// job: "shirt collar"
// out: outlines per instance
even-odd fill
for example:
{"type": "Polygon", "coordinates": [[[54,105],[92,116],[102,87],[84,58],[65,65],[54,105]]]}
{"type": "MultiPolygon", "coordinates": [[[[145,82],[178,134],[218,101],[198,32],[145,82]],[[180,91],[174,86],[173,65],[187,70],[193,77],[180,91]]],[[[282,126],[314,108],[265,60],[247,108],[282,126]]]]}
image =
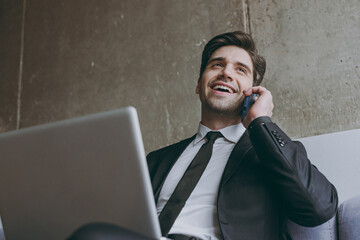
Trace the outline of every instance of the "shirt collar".
{"type": "MultiPolygon", "coordinates": [[[[238,124],[232,125],[221,129],[216,131],[220,131],[226,140],[233,143],[237,143],[243,134],[246,130],[242,123],[240,123],[238,124]]],[[[199,124],[198,131],[193,143],[195,145],[203,139],[209,131],[214,131],[200,123],[199,124]]]]}

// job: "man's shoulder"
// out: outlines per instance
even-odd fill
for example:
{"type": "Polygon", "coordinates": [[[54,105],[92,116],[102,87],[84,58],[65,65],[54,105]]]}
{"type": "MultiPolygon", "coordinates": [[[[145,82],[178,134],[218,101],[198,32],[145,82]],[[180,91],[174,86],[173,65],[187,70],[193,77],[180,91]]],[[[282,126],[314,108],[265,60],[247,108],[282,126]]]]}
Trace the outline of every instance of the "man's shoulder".
{"type": "Polygon", "coordinates": [[[177,158],[191,142],[195,137],[195,135],[191,137],[178,142],[162,148],[155,151],[151,152],[147,155],[147,161],[151,176],[153,174],[152,171],[159,168],[159,166],[165,164],[166,166],[170,166],[172,162],[176,160],[177,158]]]}

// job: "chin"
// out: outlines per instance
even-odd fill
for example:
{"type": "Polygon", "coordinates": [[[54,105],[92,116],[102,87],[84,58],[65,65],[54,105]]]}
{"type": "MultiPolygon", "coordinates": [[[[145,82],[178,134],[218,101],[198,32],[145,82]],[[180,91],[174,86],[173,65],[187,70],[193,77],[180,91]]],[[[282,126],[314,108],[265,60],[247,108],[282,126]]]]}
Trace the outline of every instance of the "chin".
{"type": "Polygon", "coordinates": [[[234,114],[239,115],[240,111],[240,104],[231,102],[232,103],[224,103],[222,100],[221,102],[215,101],[210,101],[206,103],[208,109],[212,112],[218,113],[221,114],[234,114]]]}

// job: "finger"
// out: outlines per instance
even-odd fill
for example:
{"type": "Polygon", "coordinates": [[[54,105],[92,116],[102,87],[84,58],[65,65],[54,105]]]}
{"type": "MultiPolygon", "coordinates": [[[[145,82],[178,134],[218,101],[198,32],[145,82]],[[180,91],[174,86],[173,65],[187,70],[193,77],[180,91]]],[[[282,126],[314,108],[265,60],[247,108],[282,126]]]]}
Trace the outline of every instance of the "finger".
{"type": "Polygon", "coordinates": [[[257,94],[262,95],[269,91],[264,87],[260,86],[255,86],[257,87],[252,87],[243,91],[243,94],[246,96],[250,96],[252,94],[257,94]]]}
{"type": "Polygon", "coordinates": [[[260,86],[257,86],[252,88],[252,93],[258,94],[261,95],[269,91],[264,87],[260,86]]]}
{"type": "Polygon", "coordinates": [[[252,93],[252,88],[250,88],[245,90],[244,89],[243,94],[246,96],[250,96],[252,93]]]}

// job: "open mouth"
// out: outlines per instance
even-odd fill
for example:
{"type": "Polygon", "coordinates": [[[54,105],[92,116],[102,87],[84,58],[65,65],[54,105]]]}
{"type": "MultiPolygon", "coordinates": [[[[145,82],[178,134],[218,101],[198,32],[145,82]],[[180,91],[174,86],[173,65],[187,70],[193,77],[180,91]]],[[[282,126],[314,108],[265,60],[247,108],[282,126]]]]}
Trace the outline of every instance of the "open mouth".
{"type": "Polygon", "coordinates": [[[216,83],[212,85],[211,88],[211,89],[222,92],[231,93],[235,93],[236,91],[236,90],[229,86],[224,85],[222,84],[216,83]]]}

